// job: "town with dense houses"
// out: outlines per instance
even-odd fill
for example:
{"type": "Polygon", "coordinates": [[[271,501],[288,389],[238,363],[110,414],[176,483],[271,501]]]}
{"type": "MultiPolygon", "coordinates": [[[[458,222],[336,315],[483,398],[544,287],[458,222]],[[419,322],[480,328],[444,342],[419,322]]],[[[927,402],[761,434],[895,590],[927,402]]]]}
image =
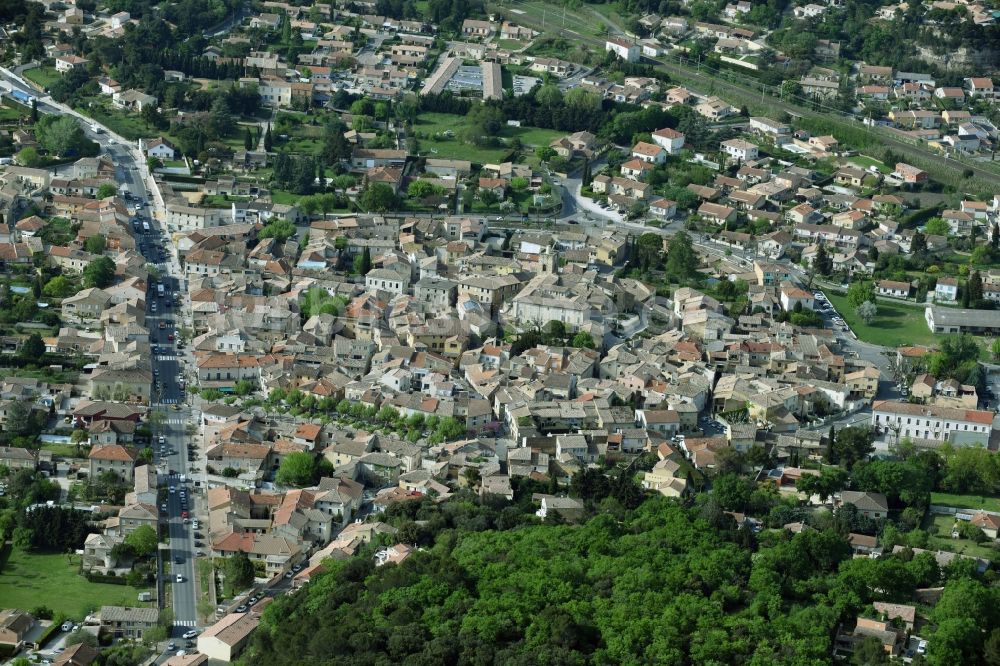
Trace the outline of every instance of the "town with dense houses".
{"type": "Polygon", "coordinates": [[[505,3],[387,0],[300,5],[271,1],[133,3],[47,0],[0,4],[0,665],[84,666],[342,663],[1000,664],[1000,171],[994,158],[1000,121],[1000,10],[981,2],[875,3],[505,3]]]}

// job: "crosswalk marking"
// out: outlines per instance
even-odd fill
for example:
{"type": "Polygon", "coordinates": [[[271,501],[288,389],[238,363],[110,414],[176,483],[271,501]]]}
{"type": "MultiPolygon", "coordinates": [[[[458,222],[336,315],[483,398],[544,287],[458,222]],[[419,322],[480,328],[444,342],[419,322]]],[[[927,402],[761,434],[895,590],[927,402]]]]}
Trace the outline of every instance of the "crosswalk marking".
{"type": "Polygon", "coordinates": [[[159,362],[163,362],[176,361],[178,357],[175,355],[162,355],[157,357],[156,355],[155,360],[159,362]]]}
{"type": "Polygon", "coordinates": [[[179,621],[174,621],[173,626],[178,627],[193,627],[197,626],[195,620],[177,620],[179,621]]]}
{"type": "Polygon", "coordinates": [[[167,419],[166,423],[173,425],[184,425],[188,422],[186,420],[178,418],[170,418],[172,419],[167,419]]]}

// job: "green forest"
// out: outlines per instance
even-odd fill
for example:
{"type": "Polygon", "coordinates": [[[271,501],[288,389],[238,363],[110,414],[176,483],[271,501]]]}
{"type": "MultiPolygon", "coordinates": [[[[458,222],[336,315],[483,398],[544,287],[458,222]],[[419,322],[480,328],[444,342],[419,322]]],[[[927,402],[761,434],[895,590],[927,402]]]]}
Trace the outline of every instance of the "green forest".
{"type": "Polygon", "coordinates": [[[647,499],[636,510],[601,513],[580,526],[533,521],[493,521],[477,516],[469,501],[460,523],[430,520],[441,527],[427,546],[400,564],[376,568],[369,555],[333,562],[300,591],[277,599],[264,612],[262,626],[241,662],[247,666],[306,664],[752,664],[829,664],[839,624],[849,627],[876,600],[908,602],[919,587],[944,585],[943,597],[930,613],[929,654],[913,661],[933,664],[1000,663],[1000,630],[989,630],[1000,625],[1000,592],[964,561],[940,570],[931,555],[908,551],[876,559],[852,559],[850,546],[833,521],[827,529],[797,533],[774,529],[757,534],[740,527],[710,497],[691,508],[660,497],[647,499]]]}

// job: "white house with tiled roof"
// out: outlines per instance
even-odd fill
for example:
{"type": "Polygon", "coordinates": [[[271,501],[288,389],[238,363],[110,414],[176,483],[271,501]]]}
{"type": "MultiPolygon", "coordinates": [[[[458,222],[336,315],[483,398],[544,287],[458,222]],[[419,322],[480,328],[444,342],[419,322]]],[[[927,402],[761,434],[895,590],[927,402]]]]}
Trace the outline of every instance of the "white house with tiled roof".
{"type": "Polygon", "coordinates": [[[161,137],[149,141],[145,143],[145,152],[147,157],[170,160],[174,159],[177,152],[176,148],[168,141],[161,137]]]}
{"type": "Polygon", "coordinates": [[[658,145],[641,141],[633,146],[631,153],[632,157],[649,163],[660,164],[666,162],[667,151],[662,147],[658,145]]]}

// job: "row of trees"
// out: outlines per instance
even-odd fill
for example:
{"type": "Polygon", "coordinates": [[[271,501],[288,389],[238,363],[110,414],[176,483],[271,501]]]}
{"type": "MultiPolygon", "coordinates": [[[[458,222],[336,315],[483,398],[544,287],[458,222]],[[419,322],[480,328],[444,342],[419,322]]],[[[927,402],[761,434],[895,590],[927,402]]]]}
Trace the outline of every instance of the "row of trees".
{"type": "Polygon", "coordinates": [[[35,506],[20,512],[17,517],[17,524],[12,533],[12,539],[15,546],[22,549],[46,552],[66,552],[82,548],[86,537],[95,530],[90,525],[91,514],[85,512],[54,506],[35,506]]]}

